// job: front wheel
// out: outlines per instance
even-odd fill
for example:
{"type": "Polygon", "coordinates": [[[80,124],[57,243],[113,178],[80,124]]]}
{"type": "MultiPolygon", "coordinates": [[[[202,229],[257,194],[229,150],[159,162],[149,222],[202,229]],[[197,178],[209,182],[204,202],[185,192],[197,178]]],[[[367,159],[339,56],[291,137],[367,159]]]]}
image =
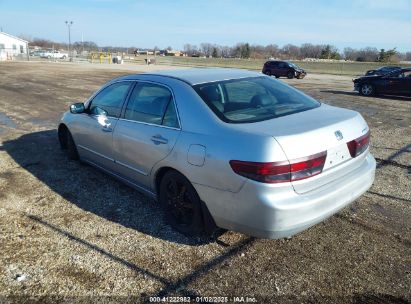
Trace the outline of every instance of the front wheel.
{"type": "Polygon", "coordinates": [[[270,76],[272,75],[270,70],[266,70],[265,73],[265,75],[270,76]]]}
{"type": "Polygon", "coordinates": [[[365,84],[361,85],[361,86],[359,91],[361,95],[366,96],[371,96],[375,93],[374,88],[371,84],[365,84]]]}
{"type": "Polygon", "coordinates": [[[59,137],[60,147],[64,150],[66,150],[68,158],[71,160],[79,160],[79,155],[74,141],[70,132],[66,127],[63,127],[59,129],[58,136],[59,137]]]}
{"type": "Polygon", "coordinates": [[[161,180],[159,200],[162,207],[165,213],[165,219],[174,229],[187,236],[200,236],[204,234],[205,230],[200,199],[196,191],[189,181],[181,174],[175,171],[168,171],[161,180]]]}

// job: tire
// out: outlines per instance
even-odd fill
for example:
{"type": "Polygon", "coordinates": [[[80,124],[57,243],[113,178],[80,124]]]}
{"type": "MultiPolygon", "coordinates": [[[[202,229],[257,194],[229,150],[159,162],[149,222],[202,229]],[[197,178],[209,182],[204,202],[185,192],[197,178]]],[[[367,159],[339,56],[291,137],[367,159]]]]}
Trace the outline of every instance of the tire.
{"type": "Polygon", "coordinates": [[[265,75],[270,76],[272,75],[270,70],[266,70],[265,73],[265,75]]]}
{"type": "Polygon", "coordinates": [[[366,96],[371,96],[375,94],[375,92],[374,87],[370,84],[362,84],[360,87],[359,92],[361,95],[366,96]]]}
{"type": "Polygon", "coordinates": [[[163,177],[160,184],[160,193],[159,198],[160,204],[165,213],[165,219],[174,229],[183,234],[190,237],[197,236],[201,236],[205,234],[205,227],[203,217],[201,201],[196,191],[189,181],[182,175],[176,171],[169,171],[163,177]]]}
{"type": "Polygon", "coordinates": [[[49,56],[47,56],[48,59],[52,59],[51,58],[50,54],[49,56]]]}
{"type": "Polygon", "coordinates": [[[64,55],[63,54],[62,59],[66,59],[66,56],[64,55]]]}
{"type": "Polygon", "coordinates": [[[287,74],[287,78],[289,79],[293,79],[295,77],[295,73],[294,72],[290,72],[287,74]]]}
{"type": "Polygon", "coordinates": [[[274,74],[275,78],[279,78],[281,76],[275,75],[274,74]]]}
{"type": "Polygon", "coordinates": [[[61,149],[66,150],[67,152],[68,159],[73,160],[79,160],[79,155],[74,141],[70,132],[67,128],[68,127],[63,127],[59,132],[59,140],[61,149]]]}

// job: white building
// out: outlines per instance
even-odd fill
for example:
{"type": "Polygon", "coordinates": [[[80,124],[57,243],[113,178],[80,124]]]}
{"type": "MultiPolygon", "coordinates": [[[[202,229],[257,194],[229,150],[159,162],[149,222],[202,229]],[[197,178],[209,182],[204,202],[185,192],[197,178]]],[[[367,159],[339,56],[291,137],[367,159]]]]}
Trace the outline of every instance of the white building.
{"type": "Polygon", "coordinates": [[[3,60],[11,60],[18,56],[24,57],[27,56],[28,46],[28,41],[22,39],[6,33],[2,32],[0,32],[0,61],[3,60]]]}

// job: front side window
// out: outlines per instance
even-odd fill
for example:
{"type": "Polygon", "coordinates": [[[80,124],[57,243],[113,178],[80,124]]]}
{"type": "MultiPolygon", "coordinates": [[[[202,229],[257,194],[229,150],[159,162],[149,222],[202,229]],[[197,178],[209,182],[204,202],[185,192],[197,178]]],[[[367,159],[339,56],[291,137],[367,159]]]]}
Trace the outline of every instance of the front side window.
{"type": "Polygon", "coordinates": [[[89,108],[90,114],[99,115],[105,115],[118,118],[120,115],[122,106],[132,82],[121,82],[110,85],[97,94],[93,99],[89,108]]]}
{"type": "Polygon", "coordinates": [[[267,77],[253,77],[247,78],[201,84],[193,86],[195,90],[217,116],[222,120],[229,123],[247,123],[267,120],[312,109],[320,106],[319,102],[299,91],[285,84],[267,77]]]}
{"type": "Polygon", "coordinates": [[[170,90],[163,86],[149,83],[139,83],[134,89],[131,95],[125,111],[124,119],[153,124],[161,125],[178,128],[178,121],[172,96],[170,90]]]}
{"type": "Polygon", "coordinates": [[[404,71],[401,73],[400,73],[398,77],[403,78],[410,78],[411,76],[411,70],[409,71],[404,71]]]}

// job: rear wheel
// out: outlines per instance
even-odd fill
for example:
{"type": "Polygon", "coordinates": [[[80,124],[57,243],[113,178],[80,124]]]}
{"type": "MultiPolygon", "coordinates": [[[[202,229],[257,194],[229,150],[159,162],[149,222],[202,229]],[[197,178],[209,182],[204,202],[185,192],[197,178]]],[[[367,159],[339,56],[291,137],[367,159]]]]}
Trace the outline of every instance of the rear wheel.
{"type": "Polygon", "coordinates": [[[189,181],[181,174],[175,171],[169,171],[163,177],[160,184],[160,191],[159,200],[162,207],[164,209],[166,221],[175,229],[186,236],[199,236],[203,235],[205,231],[201,202],[199,197],[196,191],[189,181]]]}
{"type": "Polygon", "coordinates": [[[290,72],[287,74],[287,78],[289,79],[293,79],[295,75],[294,76],[294,72],[290,72]]]}
{"type": "Polygon", "coordinates": [[[359,91],[361,95],[366,96],[370,96],[374,94],[375,93],[374,88],[371,84],[365,84],[361,85],[361,86],[359,91]]]}
{"type": "Polygon", "coordinates": [[[271,76],[272,75],[270,70],[266,70],[265,73],[267,76],[271,76]]]}

